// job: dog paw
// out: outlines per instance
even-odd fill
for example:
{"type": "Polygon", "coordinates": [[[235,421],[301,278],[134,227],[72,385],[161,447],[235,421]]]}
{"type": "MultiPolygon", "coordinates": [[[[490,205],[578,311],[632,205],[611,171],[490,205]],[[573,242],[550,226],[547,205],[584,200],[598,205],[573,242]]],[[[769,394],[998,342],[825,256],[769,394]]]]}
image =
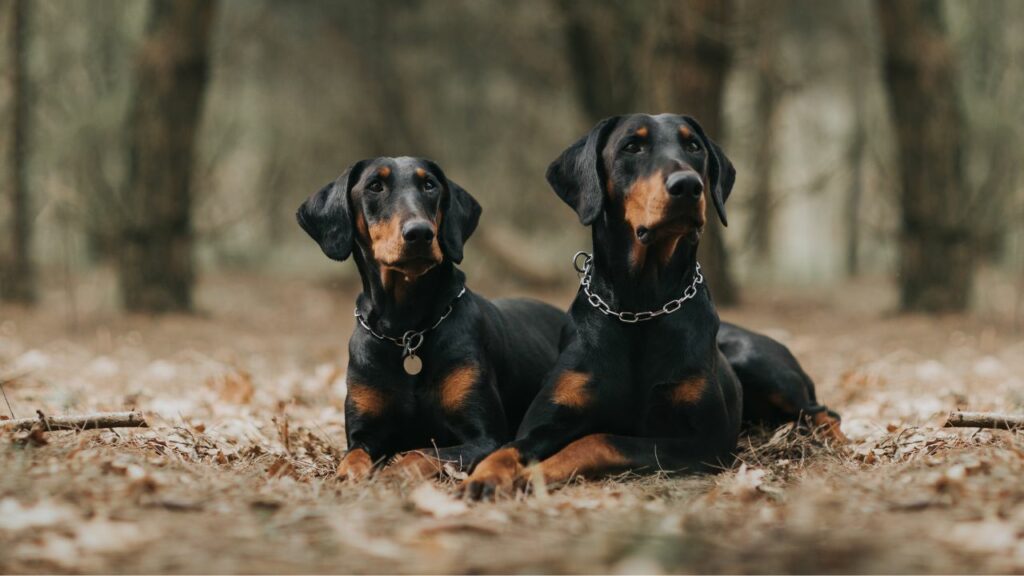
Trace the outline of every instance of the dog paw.
{"type": "Polygon", "coordinates": [[[342,459],[337,468],[336,477],[339,481],[344,481],[355,482],[363,480],[369,477],[373,470],[373,462],[370,456],[364,449],[357,449],[348,451],[342,459]]]}
{"type": "Polygon", "coordinates": [[[397,482],[419,481],[434,478],[442,473],[442,463],[434,457],[419,451],[410,451],[400,455],[380,473],[379,478],[384,481],[397,482]]]}
{"type": "Polygon", "coordinates": [[[841,429],[841,419],[837,413],[827,409],[812,416],[815,432],[838,444],[844,444],[849,441],[841,429]]]}
{"type": "Polygon", "coordinates": [[[521,484],[523,477],[522,473],[524,469],[520,461],[519,451],[514,448],[503,448],[493,453],[481,462],[469,477],[462,484],[461,491],[464,496],[474,500],[493,500],[500,496],[512,494],[521,484]]]}

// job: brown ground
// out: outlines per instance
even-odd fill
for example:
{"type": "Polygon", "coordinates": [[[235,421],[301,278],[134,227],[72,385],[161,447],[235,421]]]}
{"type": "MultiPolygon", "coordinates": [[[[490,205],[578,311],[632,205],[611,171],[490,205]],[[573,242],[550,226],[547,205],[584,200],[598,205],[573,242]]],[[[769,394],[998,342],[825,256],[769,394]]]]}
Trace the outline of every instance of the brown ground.
{"type": "MultiPolygon", "coordinates": [[[[344,349],[351,326],[352,289],[268,279],[231,277],[205,281],[198,299],[206,313],[197,317],[119,317],[105,311],[107,279],[79,284],[76,325],[61,293],[50,294],[41,312],[0,308],[0,375],[16,378],[4,387],[17,416],[141,408],[150,418],[152,429],[49,434],[41,447],[19,434],[0,437],[0,572],[757,572],[1024,572],[1024,433],[939,429],[946,412],[956,407],[1024,412],[1024,338],[1010,326],[972,318],[885,317],[877,306],[836,304],[879,300],[859,292],[821,299],[748,295],[752,302],[722,316],[770,333],[790,345],[819,385],[819,397],[842,413],[851,444],[843,451],[780,432],[757,439],[734,469],[714,477],[615,479],[492,504],[466,505],[449,497],[451,484],[349,487],[336,484],[329,476],[343,447],[344,349]]],[[[567,292],[552,299],[567,303],[567,292]]]]}

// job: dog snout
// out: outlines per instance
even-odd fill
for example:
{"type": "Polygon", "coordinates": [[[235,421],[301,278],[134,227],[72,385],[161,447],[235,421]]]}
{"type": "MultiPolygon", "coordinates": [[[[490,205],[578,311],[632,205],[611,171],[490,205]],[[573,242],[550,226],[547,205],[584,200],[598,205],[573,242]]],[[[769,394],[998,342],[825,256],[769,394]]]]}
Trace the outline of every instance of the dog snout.
{"type": "Polygon", "coordinates": [[[700,197],[703,191],[703,183],[700,177],[695,171],[680,171],[670,174],[666,180],[666,187],[670,195],[674,197],[688,197],[696,199],[700,197]]]}
{"type": "Polygon", "coordinates": [[[413,244],[424,244],[432,241],[435,234],[433,226],[427,221],[423,219],[417,219],[405,223],[402,228],[402,235],[406,243],[413,244]]]}

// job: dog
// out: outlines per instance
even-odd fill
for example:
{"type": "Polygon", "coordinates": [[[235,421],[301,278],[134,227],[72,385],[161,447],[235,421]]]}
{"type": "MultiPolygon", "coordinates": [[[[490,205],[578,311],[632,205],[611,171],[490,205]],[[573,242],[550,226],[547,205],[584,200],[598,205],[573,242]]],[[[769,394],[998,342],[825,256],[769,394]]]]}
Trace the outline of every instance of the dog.
{"type": "Polygon", "coordinates": [[[482,207],[468,192],[447,178],[439,166],[430,160],[407,157],[360,160],[304,202],[297,212],[298,222],[329,258],[344,262],[351,254],[360,272],[363,288],[356,305],[357,324],[349,342],[348,393],[345,402],[347,449],[336,470],[339,480],[361,480],[382,469],[384,478],[425,478],[439,474],[445,466],[468,471],[485,456],[510,440],[557,357],[559,339],[567,318],[565,312],[537,301],[518,299],[488,301],[466,288],[465,275],[455,266],[463,260],[464,245],[477,227],[482,207]]]}
{"type": "Polygon", "coordinates": [[[712,472],[729,464],[743,425],[758,421],[771,425],[806,418],[840,440],[839,416],[816,402],[813,383],[789,351],[776,341],[732,325],[721,325],[697,262],[697,250],[710,202],[723,224],[727,224],[725,205],[735,180],[735,170],[719,146],[706,136],[697,120],[685,116],[636,114],[605,119],[560,155],[547,170],[547,180],[559,197],[574,209],[583,224],[592,227],[593,255],[577,261],[583,284],[569,311],[571,317],[556,364],[525,416],[514,440],[481,461],[461,487],[471,498],[487,498],[522,487],[539,474],[547,484],[559,484],[574,476],[593,477],[626,471],[712,472]],[[537,461],[536,471],[525,467],[537,461]]]}

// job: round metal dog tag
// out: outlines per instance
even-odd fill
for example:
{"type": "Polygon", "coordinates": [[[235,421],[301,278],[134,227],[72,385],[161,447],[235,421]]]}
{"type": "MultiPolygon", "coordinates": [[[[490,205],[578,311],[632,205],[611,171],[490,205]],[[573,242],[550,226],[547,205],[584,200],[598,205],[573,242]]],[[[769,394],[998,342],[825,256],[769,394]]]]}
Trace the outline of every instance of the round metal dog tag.
{"type": "Polygon", "coordinates": [[[421,358],[414,353],[413,353],[406,356],[403,361],[403,367],[406,373],[410,375],[416,375],[421,372],[423,364],[421,358]]]}

